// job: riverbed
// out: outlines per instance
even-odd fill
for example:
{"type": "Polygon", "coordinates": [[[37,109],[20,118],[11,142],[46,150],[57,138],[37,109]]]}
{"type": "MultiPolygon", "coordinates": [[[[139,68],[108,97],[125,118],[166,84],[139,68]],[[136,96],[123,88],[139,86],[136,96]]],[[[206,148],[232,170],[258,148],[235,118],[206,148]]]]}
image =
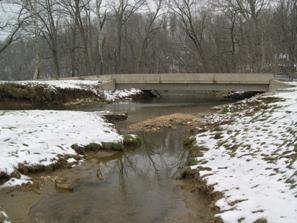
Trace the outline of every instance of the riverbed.
{"type": "MultiPolygon", "coordinates": [[[[104,159],[91,156],[84,162],[74,168],[42,173],[31,176],[37,178],[47,179],[35,189],[25,190],[4,189],[0,191],[0,205],[8,214],[12,222],[119,222],[123,223],[154,222],[203,223],[211,221],[212,213],[208,207],[209,201],[205,195],[200,193],[187,181],[175,180],[177,170],[184,165],[187,157],[187,151],[183,146],[183,141],[189,134],[185,128],[164,128],[157,132],[147,133],[139,132],[143,142],[141,147],[136,150],[125,153],[119,153],[104,159]],[[55,189],[53,180],[57,177],[68,177],[75,183],[73,192],[62,192],[55,189]]],[[[78,110],[91,111],[100,111],[107,110],[119,112],[127,112],[129,118],[125,121],[115,124],[121,132],[127,131],[127,126],[147,119],[174,113],[196,114],[209,112],[213,106],[224,104],[228,101],[181,97],[176,98],[158,98],[135,102],[124,102],[113,104],[80,108],[78,110]]]]}

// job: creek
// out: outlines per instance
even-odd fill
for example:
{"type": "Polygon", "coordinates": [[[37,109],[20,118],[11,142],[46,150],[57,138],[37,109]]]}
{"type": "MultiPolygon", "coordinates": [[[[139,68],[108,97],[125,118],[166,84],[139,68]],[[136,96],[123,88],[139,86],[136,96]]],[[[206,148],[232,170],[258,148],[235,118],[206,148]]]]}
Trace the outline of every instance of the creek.
{"type": "MultiPolygon", "coordinates": [[[[66,176],[75,182],[74,192],[65,193],[57,191],[52,183],[45,184],[39,191],[24,191],[5,189],[0,191],[0,204],[7,212],[13,222],[64,223],[84,222],[117,223],[175,223],[205,223],[211,220],[211,212],[208,207],[209,201],[205,195],[192,189],[191,183],[183,180],[175,180],[176,171],[185,164],[188,152],[183,146],[183,141],[189,134],[185,128],[179,127],[177,128],[164,128],[157,132],[148,133],[140,132],[139,134],[143,142],[140,148],[123,154],[117,154],[106,159],[90,157],[80,165],[71,169],[58,170],[53,172],[42,173],[35,176],[66,176]]],[[[126,132],[126,128],[129,124],[136,123],[151,118],[174,113],[184,113],[188,114],[207,113],[214,106],[228,103],[228,101],[185,98],[165,98],[161,99],[154,99],[137,102],[130,102],[83,108],[83,110],[91,111],[108,110],[118,112],[127,112],[130,118],[115,125],[122,132],[126,132]]]]}

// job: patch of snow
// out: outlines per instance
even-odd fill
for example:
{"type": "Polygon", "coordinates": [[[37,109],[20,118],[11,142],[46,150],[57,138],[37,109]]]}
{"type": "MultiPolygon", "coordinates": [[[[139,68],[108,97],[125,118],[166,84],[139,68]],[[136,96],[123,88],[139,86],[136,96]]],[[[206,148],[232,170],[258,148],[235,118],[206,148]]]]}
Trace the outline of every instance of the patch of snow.
{"type": "MultiPolygon", "coordinates": [[[[232,120],[232,124],[221,124],[219,130],[210,130],[206,132],[200,133],[196,136],[197,145],[208,149],[202,157],[197,158],[198,165],[192,166],[192,169],[197,169],[202,179],[206,180],[207,184],[213,186],[214,190],[223,194],[223,198],[217,201],[216,205],[220,208],[220,212],[217,216],[222,218],[224,222],[252,222],[262,218],[267,220],[267,222],[284,223],[295,223],[297,218],[297,140],[297,87],[289,91],[277,92],[273,96],[282,100],[271,103],[266,109],[246,115],[255,109],[251,107],[239,112],[229,112],[224,115],[214,115],[208,123],[223,123],[224,120],[232,120]]],[[[261,96],[252,100],[257,100],[268,96],[261,96]]]]}
{"type": "Polygon", "coordinates": [[[129,134],[129,136],[135,139],[139,138],[138,137],[137,135],[133,134],[129,134]]]}
{"type": "Polygon", "coordinates": [[[76,163],[78,161],[73,158],[69,158],[68,160],[67,158],[67,162],[71,164],[72,163],[76,163]]]}
{"type": "Polygon", "coordinates": [[[121,135],[119,135],[111,124],[105,122],[103,118],[96,112],[60,111],[53,111],[29,110],[27,111],[0,111],[0,172],[10,174],[17,168],[19,164],[24,164],[29,166],[42,165],[47,166],[58,161],[58,155],[76,155],[76,153],[71,147],[72,144],[85,145],[92,143],[113,142],[120,142],[123,140],[121,135]]]}
{"type": "Polygon", "coordinates": [[[141,90],[132,88],[133,89],[126,90],[122,90],[108,91],[104,91],[104,95],[106,100],[109,101],[113,101],[121,99],[130,97],[134,95],[137,95],[141,93],[141,90]]]}
{"type": "Polygon", "coordinates": [[[43,80],[45,81],[39,80],[33,80],[31,81],[0,81],[0,84],[9,83],[13,83],[25,86],[26,85],[34,86],[41,85],[48,85],[49,87],[56,88],[67,89],[65,88],[74,89],[84,89],[84,88],[88,89],[93,87],[97,87],[103,82],[96,80],[43,80]]]}
{"type": "Polygon", "coordinates": [[[32,183],[31,178],[24,175],[23,176],[22,174],[20,179],[15,178],[11,178],[10,180],[6,182],[2,185],[1,184],[0,189],[10,187],[20,186],[25,184],[29,184],[32,183]]]}
{"type": "Polygon", "coordinates": [[[1,214],[4,218],[4,222],[2,223],[11,223],[9,220],[8,216],[4,211],[0,211],[0,216],[1,214]]]}

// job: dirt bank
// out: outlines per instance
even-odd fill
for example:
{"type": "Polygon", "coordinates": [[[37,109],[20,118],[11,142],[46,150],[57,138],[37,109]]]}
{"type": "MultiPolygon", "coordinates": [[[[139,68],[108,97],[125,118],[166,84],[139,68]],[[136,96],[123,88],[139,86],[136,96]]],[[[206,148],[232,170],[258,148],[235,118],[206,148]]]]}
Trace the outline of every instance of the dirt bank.
{"type": "Polygon", "coordinates": [[[181,125],[184,126],[191,128],[199,125],[199,115],[179,113],[175,113],[173,114],[161,116],[154,118],[149,119],[144,121],[129,125],[128,128],[129,131],[134,131],[139,132],[137,131],[152,132],[158,131],[162,128],[175,128],[181,125]]]}
{"type": "Polygon", "coordinates": [[[100,97],[93,92],[89,90],[85,89],[63,88],[52,88],[45,84],[28,85],[24,85],[16,83],[2,83],[0,86],[0,108],[31,108],[51,106],[66,106],[78,104],[101,103],[105,101],[103,97],[100,97]]]}

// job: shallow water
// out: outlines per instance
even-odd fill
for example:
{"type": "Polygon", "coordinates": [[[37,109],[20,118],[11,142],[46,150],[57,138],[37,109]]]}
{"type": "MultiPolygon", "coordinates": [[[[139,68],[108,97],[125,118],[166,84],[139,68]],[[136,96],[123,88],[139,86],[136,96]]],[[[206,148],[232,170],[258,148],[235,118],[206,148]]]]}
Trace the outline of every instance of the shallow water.
{"type": "MultiPolygon", "coordinates": [[[[172,131],[164,130],[156,134],[146,134],[144,137],[144,143],[141,148],[133,152],[121,155],[115,160],[107,162],[103,162],[99,160],[92,160],[85,162],[82,166],[63,173],[77,182],[74,192],[65,194],[54,192],[42,197],[31,209],[29,214],[32,222],[107,222],[136,223],[141,222],[145,223],[154,222],[172,222],[173,218],[172,214],[181,216],[187,213],[194,216],[195,214],[192,210],[187,208],[182,191],[174,179],[177,168],[183,164],[187,155],[187,151],[183,149],[182,142],[186,132],[182,129],[172,131]],[[98,170],[102,175],[104,179],[98,179],[98,170]]],[[[194,222],[192,220],[183,222],[194,222]]]]}
{"type": "MultiPolygon", "coordinates": [[[[191,193],[190,189],[185,190],[181,188],[190,188],[187,182],[175,181],[175,174],[178,168],[184,164],[187,156],[187,151],[183,146],[183,140],[188,134],[186,130],[182,128],[176,129],[164,129],[156,133],[142,133],[143,144],[140,149],[123,154],[119,154],[111,160],[104,160],[92,158],[84,162],[79,166],[71,169],[61,170],[51,173],[45,173],[45,175],[56,176],[67,176],[75,181],[75,187],[73,193],[63,193],[55,190],[53,184],[45,186],[42,190],[35,192],[18,192],[0,191],[0,205],[6,210],[13,222],[52,222],[59,223],[74,222],[143,223],[173,222],[180,223],[201,223],[208,222],[211,214],[207,207],[208,202],[207,198],[197,192],[191,193]]],[[[128,120],[118,124],[123,131],[129,123],[134,123],[149,118],[167,114],[180,112],[185,113],[199,113],[209,111],[211,107],[225,102],[214,100],[210,101],[196,100],[184,100],[155,99],[150,101],[134,103],[124,103],[93,107],[83,109],[88,111],[109,110],[123,112],[128,112],[129,116],[128,120]]]]}
{"type": "Polygon", "coordinates": [[[125,122],[119,123],[119,127],[129,124],[142,121],[146,119],[174,113],[182,113],[191,114],[204,113],[209,112],[212,107],[232,102],[231,100],[225,99],[210,98],[208,99],[198,98],[193,95],[192,96],[186,95],[179,95],[175,97],[152,98],[152,99],[139,100],[136,102],[122,102],[105,105],[101,105],[88,107],[84,107],[83,110],[88,111],[95,111],[108,110],[116,112],[124,112],[128,113],[128,118],[125,122]]]}

